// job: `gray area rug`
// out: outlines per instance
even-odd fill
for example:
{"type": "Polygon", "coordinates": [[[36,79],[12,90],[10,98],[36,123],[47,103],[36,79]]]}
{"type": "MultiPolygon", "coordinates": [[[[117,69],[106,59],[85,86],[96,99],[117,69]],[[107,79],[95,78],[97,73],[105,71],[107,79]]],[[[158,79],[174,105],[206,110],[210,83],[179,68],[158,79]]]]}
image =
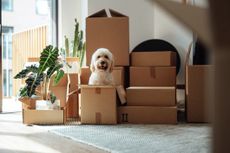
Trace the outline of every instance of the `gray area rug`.
{"type": "Polygon", "coordinates": [[[211,153],[211,129],[208,125],[202,124],[189,124],[167,125],[142,125],[122,124],[120,125],[84,125],[70,126],[64,127],[57,129],[50,129],[50,131],[59,135],[64,136],[71,139],[97,147],[104,150],[116,153],[211,153]]]}

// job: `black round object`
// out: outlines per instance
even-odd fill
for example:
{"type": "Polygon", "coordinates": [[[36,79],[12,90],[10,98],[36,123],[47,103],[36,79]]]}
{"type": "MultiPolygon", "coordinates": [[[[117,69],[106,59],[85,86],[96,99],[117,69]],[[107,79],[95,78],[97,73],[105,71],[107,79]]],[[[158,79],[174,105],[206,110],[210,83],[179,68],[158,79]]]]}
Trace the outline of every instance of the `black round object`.
{"type": "Polygon", "coordinates": [[[168,42],[164,40],[158,39],[150,39],[152,40],[147,40],[143,42],[136,46],[133,50],[133,52],[139,52],[143,51],[147,52],[150,51],[148,52],[155,51],[171,51],[176,52],[177,59],[176,60],[176,71],[178,75],[180,68],[181,65],[180,56],[178,52],[174,46],[168,42]]]}

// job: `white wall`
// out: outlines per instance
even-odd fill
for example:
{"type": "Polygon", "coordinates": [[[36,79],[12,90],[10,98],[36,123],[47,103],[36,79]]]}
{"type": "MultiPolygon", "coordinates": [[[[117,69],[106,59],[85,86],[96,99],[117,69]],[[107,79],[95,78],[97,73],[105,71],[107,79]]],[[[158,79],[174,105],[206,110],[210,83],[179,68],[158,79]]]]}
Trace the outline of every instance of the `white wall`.
{"type": "Polygon", "coordinates": [[[59,47],[64,47],[64,36],[66,35],[69,39],[70,41],[73,40],[74,35],[74,31],[75,19],[76,18],[79,20],[80,24],[80,28],[82,28],[82,13],[81,6],[82,0],[59,0],[59,9],[58,7],[59,13],[59,19],[58,17],[59,23],[59,36],[58,34],[59,40],[59,47]]]}
{"type": "Polygon", "coordinates": [[[149,5],[149,2],[145,0],[88,0],[88,14],[92,14],[102,9],[107,8],[105,9],[110,8],[129,16],[130,32],[130,50],[131,50],[138,44],[144,41],[145,40],[153,38],[154,34],[154,29],[153,31],[154,24],[153,20],[154,16],[154,11],[151,5],[149,5]]]}

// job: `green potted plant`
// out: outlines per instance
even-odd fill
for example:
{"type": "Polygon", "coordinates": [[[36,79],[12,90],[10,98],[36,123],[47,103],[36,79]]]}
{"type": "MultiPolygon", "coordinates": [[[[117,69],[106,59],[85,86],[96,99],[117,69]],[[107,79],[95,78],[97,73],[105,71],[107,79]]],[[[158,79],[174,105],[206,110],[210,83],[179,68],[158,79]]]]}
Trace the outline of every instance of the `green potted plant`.
{"type": "MultiPolygon", "coordinates": [[[[66,35],[65,38],[65,49],[62,49],[65,55],[66,62],[71,63],[77,62],[78,64],[78,68],[72,71],[80,72],[79,71],[79,69],[82,67],[85,54],[86,48],[86,44],[83,37],[84,34],[82,30],[79,29],[79,23],[76,18],[75,21],[75,25],[74,36],[74,40],[72,42],[72,49],[70,49],[70,44],[69,39],[66,35]]],[[[74,66],[73,64],[72,67],[74,66]]]]}
{"type": "MultiPolygon", "coordinates": [[[[27,67],[19,72],[14,78],[15,79],[24,79],[25,81],[25,85],[20,89],[19,94],[19,100],[23,102],[28,104],[30,101],[34,101],[38,99],[49,101],[53,104],[56,100],[56,96],[50,90],[50,81],[52,77],[54,77],[53,82],[54,85],[57,85],[64,75],[63,67],[63,63],[59,60],[59,49],[56,47],[52,47],[54,46],[50,45],[45,48],[42,50],[39,62],[39,66],[33,65],[27,67]]],[[[30,104],[28,105],[32,105],[31,108],[35,108],[34,104],[30,104]]]]}

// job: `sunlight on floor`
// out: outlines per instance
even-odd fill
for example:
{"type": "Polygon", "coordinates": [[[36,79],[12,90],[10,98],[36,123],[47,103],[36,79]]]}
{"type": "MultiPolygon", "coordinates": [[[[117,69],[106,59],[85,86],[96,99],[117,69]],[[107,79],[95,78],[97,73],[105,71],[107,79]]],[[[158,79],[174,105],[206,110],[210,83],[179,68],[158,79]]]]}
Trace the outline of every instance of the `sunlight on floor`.
{"type": "Polygon", "coordinates": [[[3,104],[2,108],[3,112],[17,112],[22,110],[22,106],[21,102],[20,102],[15,98],[11,98],[9,99],[3,99],[3,104]]]}

